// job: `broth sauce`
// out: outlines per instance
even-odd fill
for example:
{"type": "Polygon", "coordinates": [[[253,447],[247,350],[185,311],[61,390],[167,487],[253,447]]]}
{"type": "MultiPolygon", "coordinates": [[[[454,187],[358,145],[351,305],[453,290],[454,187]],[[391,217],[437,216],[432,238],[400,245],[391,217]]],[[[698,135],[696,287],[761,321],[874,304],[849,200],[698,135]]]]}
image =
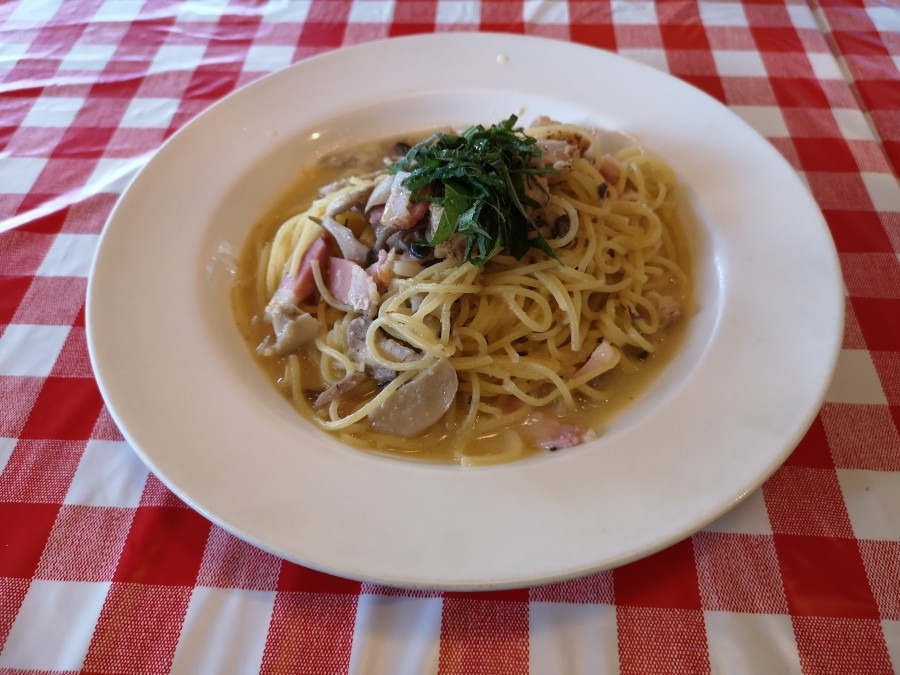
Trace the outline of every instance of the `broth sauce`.
{"type": "MultiPolygon", "coordinates": [[[[318,196],[321,187],[350,176],[355,176],[385,168],[384,157],[394,154],[399,144],[409,144],[409,138],[392,138],[375,142],[349,152],[332,154],[304,169],[290,189],[253,227],[239,256],[237,273],[232,295],[232,304],[237,325],[251,353],[268,378],[293,402],[294,396],[285,373],[286,367],[299,367],[305,391],[297,410],[315,424],[312,402],[322,384],[317,364],[306,358],[299,357],[289,366],[287,358],[263,355],[260,346],[272,340],[272,326],[265,321],[266,298],[261,298],[258,289],[261,257],[280,226],[289,218],[306,209],[318,196]]],[[[611,419],[631,404],[657,380],[676,351],[691,311],[691,288],[679,288],[677,296],[682,308],[682,318],[661,336],[649,338],[655,349],[652,355],[625,348],[619,366],[602,375],[603,401],[581,400],[575,410],[567,409],[558,401],[546,406],[545,413],[568,424],[581,425],[601,435],[611,419]]],[[[390,456],[430,462],[457,463],[461,436],[467,432],[447,433],[437,430],[439,423],[422,435],[412,439],[389,438],[390,456]]],[[[466,440],[467,450],[472,456],[472,464],[503,462],[496,449],[510,443],[504,429],[492,429],[481,436],[471,436],[466,440]]],[[[350,445],[368,451],[383,450],[385,439],[371,432],[361,433],[333,433],[350,445]]],[[[680,265],[690,279],[689,257],[680,224],[674,223],[680,265]]],[[[362,399],[376,395],[377,386],[362,387],[353,395],[362,399]]],[[[526,445],[523,449],[523,457],[547,450],[526,445]]],[[[413,142],[428,135],[422,133],[413,136],[413,142]]]]}

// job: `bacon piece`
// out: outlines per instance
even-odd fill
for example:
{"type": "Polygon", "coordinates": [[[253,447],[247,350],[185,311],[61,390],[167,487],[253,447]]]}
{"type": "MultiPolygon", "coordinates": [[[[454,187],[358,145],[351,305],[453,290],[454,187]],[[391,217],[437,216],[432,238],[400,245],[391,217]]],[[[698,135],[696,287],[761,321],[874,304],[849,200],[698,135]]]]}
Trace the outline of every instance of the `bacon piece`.
{"type": "Polygon", "coordinates": [[[551,451],[563,448],[573,447],[593,438],[593,431],[579,424],[566,424],[538,412],[531,414],[520,428],[521,433],[531,444],[551,451]]]}
{"type": "Polygon", "coordinates": [[[327,287],[335,299],[361,313],[365,313],[378,305],[379,297],[377,286],[374,279],[360,265],[342,258],[331,258],[327,278],[327,287]]]}
{"type": "Polygon", "coordinates": [[[323,274],[327,271],[329,259],[329,240],[323,233],[312,242],[302,258],[298,271],[295,275],[285,275],[269,306],[276,304],[283,305],[287,303],[297,305],[307,300],[315,288],[315,282],[312,270],[312,261],[318,261],[323,274]]]}

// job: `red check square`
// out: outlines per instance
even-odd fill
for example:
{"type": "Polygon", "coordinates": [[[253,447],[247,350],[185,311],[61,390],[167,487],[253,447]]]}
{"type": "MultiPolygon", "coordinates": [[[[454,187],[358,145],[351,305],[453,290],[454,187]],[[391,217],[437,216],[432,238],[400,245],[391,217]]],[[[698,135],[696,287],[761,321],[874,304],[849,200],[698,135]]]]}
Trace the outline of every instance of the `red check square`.
{"type": "Polygon", "coordinates": [[[798,153],[803,170],[811,172],[841,172],[852,173],[860,171],[855,158],[847,143],[843,140],[838,138],[798,138],[794,137],[793,141],[798,153]]]}
{"type": "Polygon", "coordinates": [[[7,276],[33,276],[37,271],[54,241],[55,236],[51,234],[27,232],[15,229],[7,232],[0,233],[0,260],[2,264],[1,272],[7,276]]]}
{"type": "Polygon", "coordinates": [[[0,502],[0,577],[32,578],[60,508],[58,504],[31,504],[0,502]]]}
{"type": "Polygon", "coordinates": [[[123,441],[125,440],[121,432],[113,420],[108,409],[104,406],[101,411],[91,435],[91,439],[115,441],[123,441]]]}
{"type": "Polygon", "coordinates": [[[862,540],[859,545],[866,569],[879,610],[882,620],[900,621],[900,541],[870,541],[862,540]]]}
{"type": "Polygon", "coordinates": [[[114,576],[115,581],[128,583],[193,586],[197,578],[211,525],[209,521],[193,510],[167,507],[142,507],[137,509],[114,576]]]}
{"type": "Polygon", "coordinates": [[[803,616],[879,619],[878,607],[871,592],[862,558],[856,541],[852,538],[844,539],[810,536],[775,534],[774,539],[780,565],[788,606],[792,615],[803,616]]]}
{"type": "Polygon", "coordinates": [[[0,276],[0,325],[12,323],[12,319],[26,294],[32,282],[33,278],[29,276],[0,276]]]}
{"type": "Polygon", "coordinates": [[[784,466],[801,467],[823,469],[833,469],[834,465],[821,416],[817,415],[812,424],[798,445],[785,462],[784,466]]]}
{"type": "Polygon", "coordinates": [[[511,602],[459,597],[445,598],[443,609],[438,671],[449,673],[505,673],[526,675],[529,671],[529,610],[527,602],[511,602]]]}
{"type": "Polygon", "coordinates": [[[830,104],[827,96],[821,85],[815,79],[799,78],[768,78],[779,105],[786,108],[797,107],[805,108],[810,107],[829,108],[830,104]]]}
{"type": "Polygon", "coordinates": [[[839,483],[834,470],[788,466],[783,466],[762,487],[773,531],[777,533],[831,537],[853,537],[853,532],[839,483]]]}
{"type": "Polygon", "coordinates": [[[574,603],[614,605],[613,572],[607,571],[563,582],[535,587],[530,590],[529,595],[530,602],[538,602],[574,603]]]}
{"type": "Polygon", "coordinates": [[[771,536],[728,533],[698,532],[693,539],[704,610],[755,613],[782,614],[787,613],[787,605],[782,586],[775,547],[771,536]]]}
{"type": "MultiPolygon", "coordinates": [[[[26,424],[29,414],[40,393],[43,377],[7,376],[0,375],[0,436],[8,438],[17,438],[26,424]]],[[[0,329],[0,337],[4,333],[0,329]]]]}
{"type": "Polygon", "coordinates": [[[64,505],[48,537],[47,545],[36,573],[37,578],[58,581],[87,581],[94,582],[111,581],[134,514],[134,509],[64,505]]]}
{"type": "Polygon", "coordinates": [[[710,669],[707,640],[703,613],[698,610],[670,609],[618,606],[617,619],[620,669],[624,673],[709,673],[710,669]]]}
{"type": "Polygon", "coordinates": [[[16,618],[31,583],[31,578],[13,578],[4,576],[0,572],[0,644],[6,643],[12,625],[16,618]]]}
{"type": "Polygon", "coordinates": [[[282,562],[279,558],[261,550],[241,540],[220,528],[213,526],[208,539],[197,581],[198,585],[226,588],[235,588],[249,590],[275,590],[282,562]]]}
{"type": "Polygon", "coordinates": [[[87,344],[85,328],[77,327],[72,329],[69,333],[51,372],[51,376],[56,377],[79,378],[88,378],[93,376],[93,371],[90,361],[87,344]]]}
{"type": "Polygon", "coordinates": [[[710,47],[704,27],[700,24],[681,23],[677,24],[661,24],[659,28],[663,46],[668,50],[696,50],[708,52],[710,47]]]}
{"type": "Polygon", "coordinates": [[[618,568],[613,571],[616,605],[624,606],[652,607],[674,609],[700,609],[701,605],[693,548],[690,540],[685,540],[651,556],[618,568]]]}
{"type": "Polygon", "coordinates": [[[259,671],[261,675],[275,675],[308,672],[310,664],[322,664],[322,672],[341,673],[348,671],[358,600],[358,595],[334,595],[327,593],[291,593],[278,593],[275,600],[266,643],[259,671]]]}
{"type": "Polygon", "coordinates": [[[762,53],[778,52],[787,53],[804,53],[805,49],[796,30],[792,27],[778,27],[771,25],[762,27],[752,26],[751,31],[758,49],[762,53]]]}
{"type": "Polygon", "coordinates": [[[851,301],[857,318],[869,349],[881,351],[900,351],[900,298],[865,298],[853,297],[851,301]]]}
{"type": "Polygon", "coordinates": [[[881,623],[876,619],[858,619],[835,617],[794,616],[792,620],[799,655],[804,672],[817,673],[858,673],[868,675],[892,675],[894,672],[881,628],[881,623]]]}
{"type": "Polygon", "coordinates": [[[5,469],[0,476],[0,500],[39,503],[60,503],[64,499],[84,451],[86,441],[69,441],[20,439],[8,461],[5,469]]]}
{"type": "MultiPolygon", "coordinates": [[[[612,51],[616,49],[617,45],[614,27],[609,24],[580,24],[573,24],[570,28],[571,39],[576,42],[612,51]]],[[[592,3],[577,3],[574,7],[581,7],[592,3]]]]}
{"type": "Polygon", "coordinates": [[[821,413],[829,444],[837,468],[885,471],[900,471],[900,433],[887,405],[874,405],[833,404],[823,406],[821,413]]]}
{"type": "Polygon", "coordinates": [[[71,325],[84,304],[87,285],[87,278],[60,276],[40,276],[35,277],[21,306],[14,318],[14,323],[46,325],[71,325]]]}
{"type": "Polygon", "coordinates": [[[39,439],[44,438],[72,440],[87,440],[91,435],[103,404],[96,382],[93,378],[68,378],[48,377],[21,433],[21,438],[39,439]]]}
{"type": "Polygon", "coordinates": [[[869,252],[892,253],[894,248],[878,215],[873,212],[830,210],[822,211],[839,252],[869,252]]]}
{"type": "Polygon", "coordinates": [[[92,673],[164,673],[169,671],[192,592],[192,588],[122,583],[113,583],[100,614],[84,664],[84,671],[92,673]]]}
{"type": "Polygon", "coordinates": [[[358,595],[361,587],[361,583],[310,569],[287,561],[283,561],[277,583],[277,590],[283,592],[298,592],[358,595]]]}

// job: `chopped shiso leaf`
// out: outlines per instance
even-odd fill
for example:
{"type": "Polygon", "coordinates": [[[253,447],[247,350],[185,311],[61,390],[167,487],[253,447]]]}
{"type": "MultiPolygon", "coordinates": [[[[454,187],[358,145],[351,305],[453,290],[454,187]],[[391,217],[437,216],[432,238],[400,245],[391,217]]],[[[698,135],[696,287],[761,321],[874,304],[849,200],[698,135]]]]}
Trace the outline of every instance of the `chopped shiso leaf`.
{"type": "Polygon", "coordinates": [[[528,196],[526,190],[530,182],[541,189],[535,175],[555,173],[553,169],[529,166],[543,154],[536,141],[515,125],[518,119],[514,114],[507,119],[488,128],[481,125],[471,126],[460,135],[437,133],[413,146],[404,157],[388,166],[392,174],[402,171],[411,173],[402,183],[416,196],[424,186],[432,185],[431,194],[422,194],[415,198],[436,203],[443,207],[443,212],[434,236],[428,244],[436,247],[457,233],[467,237],[464,258],[481,267],[492,255],[504,249],[518,260],[533,246],[553,258],[557,257],[541,234],[527,208],[539,208],[540,204],[528,196]]]}

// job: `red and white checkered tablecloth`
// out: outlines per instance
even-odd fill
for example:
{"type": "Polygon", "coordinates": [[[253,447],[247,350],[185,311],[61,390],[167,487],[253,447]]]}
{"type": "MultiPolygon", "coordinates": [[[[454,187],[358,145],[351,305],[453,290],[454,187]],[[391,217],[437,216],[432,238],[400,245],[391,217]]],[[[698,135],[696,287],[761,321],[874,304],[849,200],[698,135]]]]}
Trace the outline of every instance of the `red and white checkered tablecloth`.
{"type": "Polygon", "coordinates": [[[740,1],[558,0],[303,0],[13,0],[0,3],[0,673],[639,673],[885,673],[900,671],[900,258],[900,5],[897,0],[768,0],[740,1]],[[288,563],[243,543],[188,508],[153,476],[128,446],[104,406],[88,360],[84,310],[88,271],[104,222],[126,183],[175,129],[239,86],[318,52],[401,34],[460,30],[528,33],[595,45],[666,71],[717,97],[769,139],[807,182],[832,231],[845,279],[847,322],[837,373],[812,427],[782,468],[736,509],[684,542],[624,567],[558,585],[484,594],[406,592],[340,579],[288,563]]]}

